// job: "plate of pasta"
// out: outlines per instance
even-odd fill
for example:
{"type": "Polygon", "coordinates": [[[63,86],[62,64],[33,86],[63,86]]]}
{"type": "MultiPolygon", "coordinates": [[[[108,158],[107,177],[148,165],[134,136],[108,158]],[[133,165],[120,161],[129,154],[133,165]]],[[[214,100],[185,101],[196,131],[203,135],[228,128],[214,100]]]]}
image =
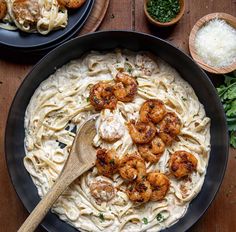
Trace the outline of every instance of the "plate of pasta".
{"type": "Polygon", "coordinates": [[[28,50],[37,49],[41,49],[55,44],[71,37],[81,28],[85,21],[84,18],[87,18],[93,6],[93,0],[73,0],[69,1],[57,0],[35,0],[31,1],[27,0],[0,0],[0,44],[11,48],[28,50]]]}
{"type": "Polygon", "coordinates": [[[59,47],[49,54],[30,72],[17,92],[9,113],[6,130],[5,143],[6,157],[11,179],[20,198],[28,211],[32,210],[55,182],[64,166],[74,139],[76,132],[87,118],[97,114],[96,133],[92,143],[96,150],[97,159],[94,167],[79,178],[64,192],[56,202],[42,224],[49,231],[156,231],[186,231],[198,220],[207,209],[217,193],[223,178],[228,156],[228,136],[223,109],[213,86],[204,72],[187,56],[179,50],[161,39],[140,33],[123,31],[108,31],[95,33],[72,40],[59,47]],[[57,55],[66,51],[64,58],[57,55]]]}

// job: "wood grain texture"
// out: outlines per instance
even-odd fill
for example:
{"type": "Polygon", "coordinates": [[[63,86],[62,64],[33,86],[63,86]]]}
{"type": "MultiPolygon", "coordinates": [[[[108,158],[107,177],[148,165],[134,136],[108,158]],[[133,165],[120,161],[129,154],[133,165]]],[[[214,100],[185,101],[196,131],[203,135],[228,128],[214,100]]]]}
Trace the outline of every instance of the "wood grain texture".
{"type": "Polygon", "coordinates": [[[85,24],[82,28],[79,33],[79,35],[84,35],[84,34],[96,31],[96,30],[99,26],[104,18],[105,15],[107,11],[107,9],[109,5],[110,0],[95,0],[95,2],[91,13],[85,24]]]}
{"type": "MultiPolygon", "coordinates": [[[[142,0],[110,0],[108,10],[102,23],[99,29],[102,30],[121,29],[141,31],[155,35],[165,39],[184,51],[188,54],[188,39],[190,31],[197,20],[207,14],[215,12],[224,12],[236,16],[236,0],[186,0],[186,9],[183,18],[173,28],[157,28],[150,25],[144,16],[142,0]]],[[[4,158],[4,136],[7,114],[11,103],[17,89],[27,73],[28,73],[31,67],[30,65],[21,65],[5,61],[0,59],[0,187],[0,203],[1,207],[0,214],[0,222],[1,224],[0,231],[15,232],[20,226],[28,215],[17,196],[11,184],[4,158]]],[[[235,172],[236,166],[236,150],[230,149],[229,161],[224,180],[220,190],[216,198],[211,206],[203,217],[190,231],[195,232],[222,232],[235,231],[236,225],[236,176],[235,172]]],[[[210,75],[213,81],[220,80],[220,77],[210,75]]],[[[37,231],[44,231],[42,228],[37,231]]]]}

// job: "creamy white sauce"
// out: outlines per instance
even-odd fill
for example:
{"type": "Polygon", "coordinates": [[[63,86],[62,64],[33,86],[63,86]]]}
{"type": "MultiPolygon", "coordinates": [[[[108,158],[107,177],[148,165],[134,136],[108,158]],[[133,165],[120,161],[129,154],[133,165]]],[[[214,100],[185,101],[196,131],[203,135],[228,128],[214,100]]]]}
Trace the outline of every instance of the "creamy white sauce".
{"type": "MultiPolygon", "coordinates": [[[[147,171],[159,171],[163,173],[169,172],[168,161],[171,153],[181,149],[191,152],[198,160],[197,171],[191,175],[191,182],[170,178],[171,186],[166,198],[162,201],[156,202],[150,202],[138,206],[131,202],[123,191],[117,190],[114,198],[107,202],[98,203],[90,193],[90,185],[96,181],[105,178],[98,175],[96,167],[86,173],[72,184],[62,196],[57,200],[52,209],[63,220],[82,231],[98,231],[113,232],[124,231],[128,232],[139,231],[157,231],[170,226],[178,221],[185,213],[191,200],[196,196],[201,189],[204,179],[208,163],[210,148],[210,119],[206,117],[203,105],[199,101],[190,85],[182,79],[176,71],[163,61],[142,53],[116,50],[115,52],[103,53],[92,52],[79,59],[70,62],[59,69],[39,86],[35,92],[27,108],[25,116],[25,144],[26,156],[24,160],[24,164],[38,190],[39,195],[43,197],[53,184],[62,169],[70,150],[75,134],[72,130],[75,125],[79,128],[88,116],[96,113],[88,101],[90,87],[101,80],[106,81],[113,80],[117,72],[117,68],[123,68],[127,72],[126,67],[132,67],[131,74],[137,78],[138,85],[138,93],[133,102],[128,103],[118,102],[115,112],[102,111],[97,123],[97,133],[93,142],[98,147],[116,150],[119,157],[137,150],[129,134],[126,124],[129,120],[138,118],[141,104],[147,99],[157,98],[162,100],[170,111],[174,111],[180,118],[183,126],[177,140],[171,146],[167,147],[159,162],[155,164],[147,164],[147,171]],[[116,136],[117,141],[107,142],[101,138],[108,138],[116,136]],[[157,215],[161,215],[161,221],[156,220],[157,215]],[[148,224],[144,223],[143,218],[147,218],[148,224]]],[[[114,188],[118,186],[124,187],[124,182],[119,175],[115,174],[111,182],[114,188]]]]}

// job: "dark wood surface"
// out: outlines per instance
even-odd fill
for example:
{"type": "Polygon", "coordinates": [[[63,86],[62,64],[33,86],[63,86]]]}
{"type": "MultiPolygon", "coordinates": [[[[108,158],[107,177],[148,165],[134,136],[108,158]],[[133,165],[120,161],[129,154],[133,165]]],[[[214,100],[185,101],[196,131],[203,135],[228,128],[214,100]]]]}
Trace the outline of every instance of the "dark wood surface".
{"type": "MultiPolygon", "coordinates": [[[[188,54],[188,37],[191,29],[196,21],[201,17],[209,13],[218,12],[225,12],[236,16],[236,0],[186,0],[186,8],[185,15],[177,25],[171,28],[162,29],[151,26],[145,19],[143,11],[143,0],[111,0],[109,7],[104,20],[99,29],[100,30],[119,29],[134,30],[149,33],[167,40],[188,54]]],[[[0,62],[0,197],[0,231],[5,232],[12,232],[16,231],[28,215],[22,204],[15,193],[8,174],[4,154],[4,137],[6,121],[9,108],[17,89],[32,66],[28,64],[19,64],[1,59],[0,62]]],[[[230,149],[229,161],[224,180],[220,190],[212,204],[206,213],[202,218],[190,231],[197,232],[231,232],[236,231],[236,150],[230,149]]],[[[213,76],[213,81],[219,80],[221,77],[213,76]]],[[[37,231],[44,231],[41,228],[37,231]]]]}

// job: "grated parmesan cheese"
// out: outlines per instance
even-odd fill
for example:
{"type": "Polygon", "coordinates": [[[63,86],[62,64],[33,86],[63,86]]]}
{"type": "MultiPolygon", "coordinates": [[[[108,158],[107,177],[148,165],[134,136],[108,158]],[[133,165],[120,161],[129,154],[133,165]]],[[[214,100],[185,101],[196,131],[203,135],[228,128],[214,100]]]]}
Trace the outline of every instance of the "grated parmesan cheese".
{"type": "Polygon", "coordinates": [[[218,19],[212,20],[204,26],[197,32],[195,40],[195,46],[198,54],[203,60],[203,61],[209,65],[217,67],[222,67],[227,66],[235,62],[236,62],[236,30],[224,21],[225,20],[218,19]]]}

